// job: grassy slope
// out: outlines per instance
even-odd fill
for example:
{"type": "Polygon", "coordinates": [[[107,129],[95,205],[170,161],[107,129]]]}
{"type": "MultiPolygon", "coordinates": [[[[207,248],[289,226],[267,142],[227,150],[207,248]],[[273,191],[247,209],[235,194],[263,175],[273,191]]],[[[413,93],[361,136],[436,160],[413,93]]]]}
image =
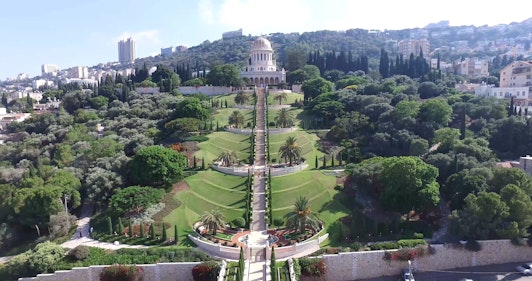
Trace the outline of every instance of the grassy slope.
{"type": "Polygon", "coordinates": [[[250,154],[250,135],[245,135],[235,134],[228,132],[215,132],[208,135],[209,140],[199,144],[200,150],[195,153],[195,156],[200,159],[201,159],[203,156],[207,164],[211,164],[222,151],[227,150],[235,152],[239,159],[248,159],[250,154]]]}
{"type": "Polygon", "coordinates": [[[314,168],[315,157],[318,156],[318,158],[323,157],[323,153],[317,149],[315,145],[318,138],[315,134],[311,134],[304,131],[296,131],[294,132],[274,135],[270,135],[270,142],[269,146],[270,152],[270,159],[279,162],[279,154],[278,152],[280,147],[285,141],[289,136],[295,136],[299,145],[301,146],[302,150],[301,155],[307,162],[310,168],[314,168]]]}
{"type": "Polygon", "coordinates": [[[252,119],[253,117],[252,110],[245,109],[227,108],[223,108],[221,109],[217,109],[215,114],[213,114],[213,125],[216,126],[217,121],[219,126],[220,130],[227,125],[228,125],[229,121],[229,117],[233,112],[234,111],[240,111],[245,117],[245,126],[249,121],[252,125],[252,119]]]}
{"type": "Polygon", "coordinates": [[[312,211],[317,213],[327,226],[336,221],[340,218],[347,215],[349,210],[340,203],[343,194],[334,189],[336,182],[336,178],[332,176],[328,176],[317,170],[306,170],[299,173],[276,177],[272,177],[272,192],[273,218],[283,218],[285,214],[291,211],[296,198],[300,196],[304,196],[308,198],[310,202],[312,211]]]}
{"type": "Polygon", "coordinates": [[[175,198],[182,202],[181,206],[171,212],[168,216],[164,217],[163,221],[171,225],[177,224],[180,237],[180,241],[185,241],[186,235],[192,231],[192,226],[205,211],[216,209],[220,209],[226,217],[226,221],[229,222],[238,217],[240,217],[244,214],[245,202],[245,177],[239,177],[227,175],[214,171],[204,171],[185,179],[190,189],[177,193],[175,198]]]}
{"type": "MultiPolygon", "coordinates": [[[[295,102],[297,98],[297,100],[301,100],[305,97],[304,96],[303,94],[295,93],[287,93],[287,101],[282,101],[282,104],[291,104],[295,102]]],[[[269,105],[277,105],[280,103],[276,100],[274,100],[274,97],[278,95],[278,94],[274,92],[270,92],[267,101],[269,105]]]]}

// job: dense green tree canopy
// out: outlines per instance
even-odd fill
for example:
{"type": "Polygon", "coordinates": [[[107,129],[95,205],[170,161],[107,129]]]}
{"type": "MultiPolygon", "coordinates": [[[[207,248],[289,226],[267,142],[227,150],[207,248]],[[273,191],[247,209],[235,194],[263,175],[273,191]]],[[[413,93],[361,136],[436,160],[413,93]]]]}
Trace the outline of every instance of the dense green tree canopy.
{"type": "Polygon", "coordinates": [[[204,120],[208,117],[209,113],[207,109],[203,107],[201,101],[196,97],[187,97],[178,104],[175,113],[176,117],[181,118],[194,118],[204,120]]]}
{"type": "Polygon", "coordinates": [[[148,146],[150,147],[141,148],[133,158],[130,163],[130,177],[133,183],[145,186],[162,187],[166,187],[182,178],[182,172],[188,165],[187,157],[171,149],[160,146],[148,146]]]}
{"type": "Polygon", "coordinates": [[[164,194],[164,190],[149,187],[137,186],[131,186],[120,190],[111,197],[110,202],[110,206],[114,212],[121,216],[128,213],[139,214],[144,210],[149,207],[153,205],[158,203],[164,194]]]}
{"type": "Polygon", "coordinates": [[[434,166],[427,164],[417,157],[393,157],[383,160],[383,169],[381,174],[384,186],[384,189],[381,195],[381,201],[385,209],[400,211],[405,213],[411,210],[423,210],[429,207],[435,206],[439,201],[439,184],[435,181],[438,175],[438,171],[434,166]]]}
{"type": "Polygon", "coordinates": [[[320,77],[320,78],[311,79],[304,82],[303,81],[302,88],[303,93],[304,91],[304,96],[305,100],[307,100],[315,98],[324,93],[330,92],[333,90],[334,84],[320,77]]]}
{"type": "Polygon", "coordinates": [[[238,69],[235,65],[227,64],[221,65],[215,65],[207,75],[206,79],[206,83],[211,85],[218,86],[240,86],[241,84],[240,74],[238,69]]]}

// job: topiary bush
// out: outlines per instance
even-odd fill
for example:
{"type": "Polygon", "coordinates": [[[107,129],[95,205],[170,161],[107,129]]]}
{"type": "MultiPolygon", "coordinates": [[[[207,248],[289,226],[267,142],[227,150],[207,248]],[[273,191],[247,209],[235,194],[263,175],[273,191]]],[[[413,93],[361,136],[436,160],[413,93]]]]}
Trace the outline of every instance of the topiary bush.
{"type": "Polygon", "coordinates": [[[103,269],[99,276],[101,281],[139,281],[143,280],[143,271],[141,267],[125,265],[120,265],[118,264],[107,267],[103,269]]]}
{"type": "Polygon", "coordinates": [[[73,259],[76,260],[84,260],[89,256],[90,252],[90,250],[88,246],[82,245],[78,245],[78,246],[72,249],[68,252],[68,256],[73,259]]]}
{"type": "Polygon", "coordinates": [[[239,217],[235,218],[232,222],[233,226],[237,228],[241,228],[245,226],[246,224],[246,223],[245,219],[241,217],[239,217]]]}
{"type": "Polygon", "coordinates": [[[208,261],[203,263],[202,263],[195,266],[192,270],[193,279],[196,281],[216,281],[221,267],[219,263],[217,262],[212,261],[208,261]]]}

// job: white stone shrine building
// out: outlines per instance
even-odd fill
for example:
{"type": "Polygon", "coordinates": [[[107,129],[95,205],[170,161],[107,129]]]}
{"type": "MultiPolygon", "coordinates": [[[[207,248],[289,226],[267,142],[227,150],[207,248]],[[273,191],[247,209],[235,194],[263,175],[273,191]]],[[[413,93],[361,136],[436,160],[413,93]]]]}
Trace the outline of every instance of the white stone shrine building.
{"type": "Polygon", "coordinates": [[[241,78],[248,78],[250,83],[258,86],[271,85],[277,85],[286,82],[286,74],[285,69],[277,70],[276,60],[274,58],[274,53],[270,41],[262,37],[258,37],[252,44],[246,68],[241,71],[241,78]]]}

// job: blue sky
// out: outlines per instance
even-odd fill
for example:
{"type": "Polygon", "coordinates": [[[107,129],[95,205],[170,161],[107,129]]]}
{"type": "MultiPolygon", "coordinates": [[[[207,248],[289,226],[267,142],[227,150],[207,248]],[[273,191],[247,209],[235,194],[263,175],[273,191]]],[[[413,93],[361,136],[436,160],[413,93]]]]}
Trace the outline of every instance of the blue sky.
{"type": "Polygon", "coordinates": [[[13,77],[20,73],[27,73],[33,76],[40,74],[41,63],[56,64],[62,69],[79,65],[89,66],[117,60],[117,41],[131,35],[136,42],[137,58],[158,54],[161,47],[183,45],[194,46],[206,40],[220,40],[222,32],[243,28],[244,34],[258,35],[275,32],[300,32],[320,30],[343,30],[352,28],[375,29],[398,29],[422,27],[432,22],[449,20],[451,26],[468,25],[492,25],[519,22],[531,17],[530,10],[522,0],[507,0],[496,6],[486,3],[479,5],[477,1],[449,0],[436,5],[432,1],[410,0],[377,0],[369,1],[347,0],[157,0],[150,1],[129,0],[54,0],[42,1],[19,0],[2,2],[0,10],[0,78],[13,77]]]}

